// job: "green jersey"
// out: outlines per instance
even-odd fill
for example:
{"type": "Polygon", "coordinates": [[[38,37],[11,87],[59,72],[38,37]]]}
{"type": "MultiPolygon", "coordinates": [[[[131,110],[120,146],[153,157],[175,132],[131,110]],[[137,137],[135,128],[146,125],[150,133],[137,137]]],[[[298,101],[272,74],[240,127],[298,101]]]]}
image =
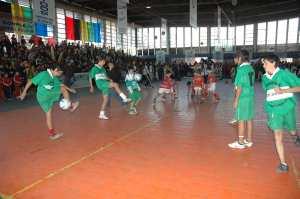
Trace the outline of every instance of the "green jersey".
{"type": "Polygon", "coordinates": [[[51,71],[49,69],[46,71],[42,72],[38,74],[34,77],[32,79],[32,83],[37,86],[37,99],[42,108],[47,113],[52,106],[54,102],[59,100],[61,93],[61,84],[60,80],[56,77],[52,75],[51,71]]]}
{"type": "Polygon", "coordinates": [[[95,64],[89,72],[89,76],[90,78],[95,80],[97,87],[98,88],[101,90],[103,90],[104,86],[105,88],[108,87],[108,83],[109,83],[106,71],[104,67],[102,66],[98,66],[100,65],[95,64]]]}
{"type": "Polygon", "coordinates": [[[241,98],[245,98],[254,97],[254,90],[255,74],[253,68],[250,64],[251,63],[244,63],[239,66],[238,66],[235,78],[235,82],[234,83],[236,87],[240,87],[242,90],[240,97],[241,98]]]}
{"type": "Polygon", "coordinates": [[[283,70],[279,68],[278,67],[272,75],[266,74],[263,77],[262,82],[262,86],[267,95],[266,98],[264,106],[265,110],[268,114],[272,114],[283,115],[289,112],[296,107],[296,100],[293,94],[294,93],[289,93],[277,94],[275,93],[274,88],[280,87],[281,89],[285,89],[300,86],[300,80],[296,75],[292,73],[287,70],[283,70]]]}
{"type": "Polygon", "coordinates": [[[137,81],[135,80],[130,80],[126,78],[125,81],[126,86],[130,93],[134,92],[132,91],[135,90],[140,90],[140,87],[137,81]]]}

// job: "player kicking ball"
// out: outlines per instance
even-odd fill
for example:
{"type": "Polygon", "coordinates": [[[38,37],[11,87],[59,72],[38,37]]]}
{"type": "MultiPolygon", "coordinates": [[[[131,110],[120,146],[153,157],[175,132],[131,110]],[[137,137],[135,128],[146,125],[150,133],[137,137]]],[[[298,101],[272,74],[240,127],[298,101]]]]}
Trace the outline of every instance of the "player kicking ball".
{"type": "Polygon", "coordinates": [[[130,98],[129,100],[126,95],[122,92],[117,83],[115,83],[108,78],[105,68],[104,68],[106,61],[105,59],[100,57],[98,60],[97,64],[95,64],[89,72],[89,74],[90,92],[93,93],[94,91],[94,87],[92,81],[94,78],[97,87],[102,93],[103,99],[99,116],[99,119],[107,120],[109,119],[105,113],[106,108],[108,103],[110,89],[114,89],[119,95],[122,99],[124,103],[126,103],[130,102],[130,98]]]}
{"type": "Polygon", "coordinates": [[[52,140],[55,140],[63,136],[63,134],[55,132],[53,125],[52,118],[52,109],[55,102],[59,101],[61,95],[63,95],[63,99],[60,103],[61,108],[64,110],[69,110],[72,112],[76,110],[79,106],[79,102],[71,102],[69,92],[76,93],[76,91],[62,84],[58,77],[62,75],[63,71],[61,70],[59,66],[53,65],[45,71],[41,72],[31,79],[27,83],[22,93],[19,98],[20,100],[24,100],[27,94],[28,89],[30,88],[32,84],[37,86],[37,95],[36,93],[37,100],[42,109],[45,113],[46,117],[46,122],[48,129],[49,138],[52,140]]]}

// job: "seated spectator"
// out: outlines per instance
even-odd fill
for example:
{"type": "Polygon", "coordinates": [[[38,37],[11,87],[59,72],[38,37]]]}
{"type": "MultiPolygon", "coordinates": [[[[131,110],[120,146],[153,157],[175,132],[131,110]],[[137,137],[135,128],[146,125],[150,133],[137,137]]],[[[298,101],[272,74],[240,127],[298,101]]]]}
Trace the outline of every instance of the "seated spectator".
{"type": "Polygon", "coordinates": [[[19,72],[16,72],[13,78],[14,88],[14,97],[16,97],[20,96],[20,95],[22,91],[22,86],[23,84],[21,74],[20,76],[19,72]]]}
{"type": "Polygon", "coordinates": [[[7,99],[11,99],[12,95],[12,87],[13,83],[11,78],[9,77],[8,73],[5,73],[3,79],[2,83],[3,83],[4,92],[6,100],[7,99]]]}

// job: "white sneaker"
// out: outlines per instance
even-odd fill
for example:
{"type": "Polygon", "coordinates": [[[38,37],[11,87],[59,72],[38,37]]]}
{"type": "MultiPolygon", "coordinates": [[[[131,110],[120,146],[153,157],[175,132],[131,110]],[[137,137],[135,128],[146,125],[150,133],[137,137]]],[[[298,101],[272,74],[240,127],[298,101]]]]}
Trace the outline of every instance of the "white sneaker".
{"type": "Polygon", "coordinates": [[[131,102],[131,99],[127,98],[126,98],[122,100],[124,102],[122,103],[127,103],[131,102]]]}
{"type": "Polygon", "coordinates": [[[61,138],[63,135],[63,133],[56,133],[48,137],[52,140],[55,140],[61,138]]]}
{"type": "Polygon", "coordinates": [[[248,142],[245,138],[244,143],[244,145],[247,147],[252,147],[253,146],[253,142],[248,142]]]}
{"type": "Polygon", "coordinates": [[[110,119],[104,114],[100,114],[99,117],[99,119],[106,120],[110,119]]]}
{"type": "Polygon", "coordinates": [[[238,122],[237,121],[236,119],[232,119],[232,120],[228,122],[229,124],[233,125],[238,122]]]}
{"type": "Polygon", "coordinates": [[[246,146],[243,144],[241,144],[237,141],[234,142],[227,145],[231,148],[238,149],[244,149],[246,146]]]}

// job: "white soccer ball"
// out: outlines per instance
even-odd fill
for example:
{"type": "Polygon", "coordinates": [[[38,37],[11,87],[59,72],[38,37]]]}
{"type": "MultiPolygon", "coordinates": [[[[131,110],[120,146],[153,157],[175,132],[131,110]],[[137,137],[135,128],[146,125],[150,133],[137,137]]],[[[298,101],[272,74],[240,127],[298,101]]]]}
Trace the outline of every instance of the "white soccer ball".
{"type": "Polygon", "coordinates": [[[63,110],[66,110],[70,108],[71,104],[71,102],[70,101],[66,99],[62,99],[59,103],[59,107],[63,110]]]}
{"type": "Polygon", "coordinates": [[[142,79],[142,75],[137,73],[134,75],[134,79],[137,81],[140,81],[142,79]]]}

